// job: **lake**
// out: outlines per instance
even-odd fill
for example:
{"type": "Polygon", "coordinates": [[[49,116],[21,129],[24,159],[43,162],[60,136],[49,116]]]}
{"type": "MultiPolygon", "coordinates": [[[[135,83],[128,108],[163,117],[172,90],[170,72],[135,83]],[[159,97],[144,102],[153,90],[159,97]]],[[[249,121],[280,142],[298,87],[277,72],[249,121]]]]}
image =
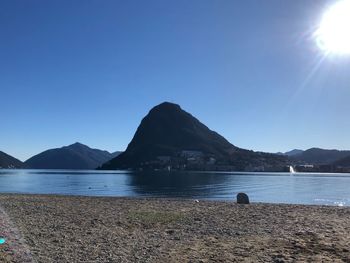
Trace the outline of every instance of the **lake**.
{"type": "Polygon", "coordinates": [[[298,173],[294,174],[284,173],[250,173],[228,172],[149,172],[74,170],[0,170],[0,193],[58,194],[69,195],[104,196],[185,198],[217,200],[233,200],[238,192],[244,192],[248,194],[252,202],[258,202],[329,205],[350,206],[350,174],[314,174],[298,173]]]}

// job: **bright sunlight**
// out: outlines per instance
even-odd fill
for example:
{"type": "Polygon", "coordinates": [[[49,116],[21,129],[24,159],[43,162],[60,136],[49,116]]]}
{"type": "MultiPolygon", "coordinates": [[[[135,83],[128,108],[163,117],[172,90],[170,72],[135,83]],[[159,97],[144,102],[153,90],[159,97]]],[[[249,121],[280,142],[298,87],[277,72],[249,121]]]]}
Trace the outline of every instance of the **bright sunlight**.
{"type": "Polygon", "coordinates": [[[343,54],[350,54],[350,0],[344,0],[338,2],[329,8],[325,13],[322,18],[320,25],[318,29],[315,33],[318,46],[323,50],[328,53],[343,54]]]}

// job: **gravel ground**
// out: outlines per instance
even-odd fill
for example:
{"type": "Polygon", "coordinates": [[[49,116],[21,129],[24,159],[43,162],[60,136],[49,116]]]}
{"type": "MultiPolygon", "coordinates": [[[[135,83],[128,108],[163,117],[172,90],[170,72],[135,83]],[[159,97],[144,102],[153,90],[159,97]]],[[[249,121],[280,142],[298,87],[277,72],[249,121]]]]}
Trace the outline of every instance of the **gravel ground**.
{"type": "Polygon", "coordinates": [[[29,254],[37,262],[49,263],[54,262],[223,262],[350,262],[350,208],[338,207],[266,204],[237,205],[232,202],[218,202],[204,201],[196,202],[192,200],[143,199],[33,195],[14,195],[0,194],[0,206],[9,218],[0,213],[0,235],[8,233],[10,226],[17,233],[12,240],[10,235],[8,245],[0,245],[0,262],[23,262],[23,258],[30,261],[29,254]],[[4,223],[7,219],[11,223],[4,223]],[[28,255],[27,248],[31,249],[28,255]]]}

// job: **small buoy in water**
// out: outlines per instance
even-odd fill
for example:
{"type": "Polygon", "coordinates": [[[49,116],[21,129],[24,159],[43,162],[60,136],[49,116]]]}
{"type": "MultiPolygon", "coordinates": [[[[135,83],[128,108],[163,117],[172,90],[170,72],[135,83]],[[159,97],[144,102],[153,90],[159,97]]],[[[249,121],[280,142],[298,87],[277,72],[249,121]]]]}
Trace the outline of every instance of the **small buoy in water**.
{"type": "Polygon", "coordinates": [[[2,237],[0,237],[0,245],[5,243],[6,241],[6,239],[2,237]]]}

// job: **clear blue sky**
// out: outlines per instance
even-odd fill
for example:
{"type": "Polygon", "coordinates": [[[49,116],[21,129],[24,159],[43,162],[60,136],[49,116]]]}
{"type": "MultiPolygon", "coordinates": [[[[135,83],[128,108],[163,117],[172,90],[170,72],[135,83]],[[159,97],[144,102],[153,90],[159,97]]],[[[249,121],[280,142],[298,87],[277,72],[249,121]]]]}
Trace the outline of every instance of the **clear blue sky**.
{"type": "Polygon", "coordinates": [[[1,112],[0,149],[22,160],[49,148],[58,147],[79,141],[92,147],[113,151],[125,149],[141,120],[151,107],[164,101],[176,102],[212,129],[217,131],[235,145],[249,149],[273,152],[300,148],[304,149],[315,146],[326,148],[350,149],[350,102],[350,56],[326,57],[316,69],[317,64],[324,55],[318,48],[312,36],[324,10],[332,1],[294,0],[287,1],[273,0],[260,1],[200,0],[119,1],[63,0],[2,0],[0,4],[0,78],[1,112]]]}

